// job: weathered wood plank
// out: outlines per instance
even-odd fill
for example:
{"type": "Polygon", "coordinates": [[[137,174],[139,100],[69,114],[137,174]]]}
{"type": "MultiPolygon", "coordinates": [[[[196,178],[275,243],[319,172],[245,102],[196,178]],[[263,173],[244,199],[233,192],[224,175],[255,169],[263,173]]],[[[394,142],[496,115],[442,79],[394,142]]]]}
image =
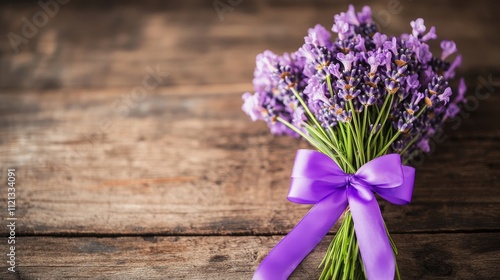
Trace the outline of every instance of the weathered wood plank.
{"type": "MultiPolygon", "coordinates": [[[[0,40],[0,160],[0,180],[4,181],[6,167],[17,168],[17,274],[7,273],[6,258],[0,264],[0,279],[248,279],[264,256],[302,217],[310,206],[292,204],[285,200],[295,149],[308,146],[299,140],[270,136],[264,124],[251,122],[241,111],[241,92],[250,90],[255,55],[265,49],[281,52],[296,50],[307,30],[318,21],[330,28],[333,14],[346,10],[347,3],[324,0],[306,4],[299,0],[244,1],[220,21],[210,1],[133,1],[73,1],[64,6],[15,53],[8,39],[0,40]],[[142,98],[132,95],[133,87],[142,85],[149,71],[159,66],[162,80],[142,98]]],[[[500,247],[500,198],[498,170],[500,163],[500,124],[497,120],[500,97],[493,95],[485,99],[483,94],[479,103],[464,116],[459,130],[448,129],[436,152],[418,167],[416,187],[412,204],[403,208],[381,202],[385,219],[400,250],[399,262],[403,279],[497,279],[499,274],[500,247]]],[[[497,51],[500,1],[478,1],[401,1],[401,11],[391,14],[385,2],[370,1],[386,32],[394,34],[409,30],[409,20],[424,16],[428,25],[436,25],[440,38],[454,39],[464,56],[463,72],[471,91],[498,91],[500,56],[497,51]],[[494,86],[485,84],[491,74],[494,86]]],[[[30,18],[42,8],[27,1],[0,4],[0,34],[21,33],[24,17],[30,18]]],[[[332,236],[328,236],[299,267],[291,279],[316,279],[319,273],[317,267],[332,236]]],[[[1,195],[0,204],[6,206],[6,197],[1,195]]],[[[7,234],[6,227],[0,227],[0,234],[7,234]]]]}
{"type": "MultiPolygon", "coordinates": [[[[163,84],[202,84],[247,82],[251,80],[255,55],[268,48],[278,53],[296,50],[301,44],[308,28],[319,22],[331,28],[333,15],[347,9],[347,3],[340,1],[320,1],[313,4],[295,1],[291,4],[287,1],[244,1],[231,12],[224,13],[224,20],[220,21],[211,1],[184,1],[174,4],[163,1],[141,1],[141,4],[116,2],[108,3],[75,0],[65,5],[30,37],[26,44],[21,43],[17,54],[7,36],[0,41],[0,88],[47,88],[133,86],[142,80],[145,67],[160,64],[163,70],[171,74],[170,79],[163,84]]],[[[389,2],[369,1],[362,4],[372,4],[374,13],[386,32],[393,34],[410,31],[409,21],[423,16],[429,25],[436,25],[440,38],[455,40],[464,57],[463,72],[479,68],[487,73],[489,69],[499,69],[500,59],[497,50],[500,38],[496,28],[500,23],[496,12],[499,8],[499,1],[446,1],[399,1],[399,6],[389,9],[389,2]]],[[[0,32],[4,37],[11,32],[23,37],[23,17],[32,22],[32,16],[42,9],[34,2],[2,3],[0,7],[0,32]]],[[[439,52],[438,42],[434,45],[439,52]]]]}
{"type": "MultiPolygon", "coordinates": [[[[309,207],[292,204],[286,200],[290,172],[296,148],[308,146],[298,140],[270,136],[264,124],[251,122],[240,110],[241,101],[238,93],[233,92],[232,86],[210,87],[211,94],[202,94],[204,88],[161,88],[140,102],[134,103],[125,117],[111,105],[122,96],[120,89],[103,95],[101,91],[68,92],[63,91],[17,95],[9,94],[2,96],[7,102],[0,105],[3,113],[0,130],[2,167],[18,167],[18,194],[20,233],[25,234],[126,234],[219,234],[286,233],[300,220],[309,207]],[[101,127],[102,121],[111,121],[111,126],[101,127]],[[198,93],[192,96],[188,94],[191,90],[198,93]]],[[[438,146],[437,151],[418,168],[413,204],[405,207],[392,206],[382,203],[387,222],[392,231],[498,230],[500,225],[494,214],[500,210],[498,175],[500,144],[497,138],[500,134],[499,123],[493,123],[488,118],[495,114],[499,98],[492,95],[490,102],[484,102],[471,119],[464,119],[464,132],[452,131],[448,140],[438,146]]],[[[0,203],[5,203],[5,197],[1,197],[0,203]]]]}
{"type": "MultiPolygon", "coordinates": [[[[174,279],[250,279],[254,271],[262,259],[283,236],[257,237],[253,236],[231,237],[150,237],[91,238],[20,237],[16,241],[16,274],[7,272],[6,261],[0,262],[0,278],[5,279],[174,279]]],[[[500,249],[500,233],[479,233],[477,234],[397,234],[392,235],[399,248],[398,264],[403,279],[497,279],[500,269],[498,265],[500,249]]],[[[317,267],[332,237],[328,236],[320,244],[299,266],[290,279],[317,279],[320,272],[317,267]]]]}

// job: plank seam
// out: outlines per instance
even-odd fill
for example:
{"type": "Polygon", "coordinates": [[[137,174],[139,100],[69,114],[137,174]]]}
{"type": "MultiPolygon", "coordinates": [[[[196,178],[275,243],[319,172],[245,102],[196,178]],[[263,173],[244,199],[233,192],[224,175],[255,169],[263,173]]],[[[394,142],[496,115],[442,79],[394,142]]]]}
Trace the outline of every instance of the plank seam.
{"type": "MultiPolygon", "coordinates": [[[[271,233],[256,233],[252,234],[246,233],[211,234],[195,233],[181,233],[177,234],[161,233],[127,233],[123,234],[117,233],[116,234],[110,233],[42,233],[32,234],[28,233],[22,234],[17,234],[16,237],[43,237],[66,238],[82,238],[86,237],[105,238],[134,237],[226,237],[258,237],[281,236],[288,234],[284,232],[273,232],[271,233]]],[[[439,234],[467,234],[490,233],[500,233],[500,229],[473,229],[469,230],[438,230],[416,231],[408,231],[404,232],[400,231],[394,231],[390,234],[407,235],[439,234]]],[[[333,232],[326,235],[332,236],[336,233],[333,232]]]]}

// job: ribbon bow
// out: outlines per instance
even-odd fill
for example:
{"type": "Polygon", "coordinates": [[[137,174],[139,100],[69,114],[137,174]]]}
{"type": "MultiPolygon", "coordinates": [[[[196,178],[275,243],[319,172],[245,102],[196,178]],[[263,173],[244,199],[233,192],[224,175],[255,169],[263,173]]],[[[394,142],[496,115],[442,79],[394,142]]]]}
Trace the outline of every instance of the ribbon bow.
{"type": "Polygon", "coordinates": [[[285,238],[280,241],[262,262],[254,275],[253,280],[286,279],[331,229],[345,209],[349,205],[354,225],[355,231],[364,265],[367,278],[371,280],[394,279],[395,269],[395,258],[388,238],[379,206],[375,197],[374,192],[393,204],[404,205],[410,202],[413,188],[415,172],[414,168],[402,165],[399,154],[389,154],[374,159],[364,165],[354,174],[347,174],[329,157],[319,152],[310,150],[298,150],[292,173],[292,180],[288,197],[290,201],[301,204],[315,204],[306,215],[285,238]]]}

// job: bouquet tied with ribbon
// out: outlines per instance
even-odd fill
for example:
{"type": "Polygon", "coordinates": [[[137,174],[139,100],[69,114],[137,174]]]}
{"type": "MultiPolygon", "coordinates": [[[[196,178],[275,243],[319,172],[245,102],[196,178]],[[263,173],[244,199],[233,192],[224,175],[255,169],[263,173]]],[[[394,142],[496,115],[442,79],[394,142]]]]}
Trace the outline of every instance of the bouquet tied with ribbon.
{"type": "Polygon", "coordinates": [[[317,150],[299,150],[296,155],[288,199],[295,203],[315,205],[286,237],[281,240],[262,262],[254,275],[254,279],[287,279],[297,266],[315,247],[343,214],[344,218],[320,266],[324,268],[319,279],[362,279],[379,280],[400,278],[395,257],[397,250],[383,219],[375,194],[393,204],[402,205],[410,203],[414,183],[415,169],[407,165],[414,157],[430,151],[429,141],[448,119],[455,117],[460,111],[460,105],[465,102],[466,83],[460,78],[456,94],[449,85],[461,60],[454,42],[445,40],[439,43],[442,50],[440,57],[434,57],[427,42],[438,38],[433,26],[428,31],[421,18],[411,22],[411,33],[395,37],[380,33],[371,16],[371,9],[366,6],[358,13],[351,4],[347,12],[335,15],[332,30],[338,36],[332,41],[331,33],[320,24],[308,30],[304,45],[294,53],[279,55],[266,51],[258,55],[253,80],[255,93],[244,93],[242,109],[253,119],[265,121],[273,134],[303,137],[317,150]]]}

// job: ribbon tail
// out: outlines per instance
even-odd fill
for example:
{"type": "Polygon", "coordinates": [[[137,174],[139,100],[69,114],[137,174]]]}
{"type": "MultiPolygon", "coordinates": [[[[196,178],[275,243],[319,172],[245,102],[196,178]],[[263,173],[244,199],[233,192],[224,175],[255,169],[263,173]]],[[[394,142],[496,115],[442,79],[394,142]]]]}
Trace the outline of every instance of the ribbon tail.
{"type": "Polygon", "coordinates": [[[354,224],[355,231],[361,255],[365,268],[366,275],[368,280],[393,280],[395,273],[395,259],[390,242],[387,235],[380,209],[374,194],[370,191],[365,192],[349,186],[347,196],[354,224]]]}
{"type": "Polygon", "coordinates": [[[344,191],[336,191],[318,202],[294,228],[291,232],[276,245],[262,262],[253,276],[253,280],[286,280],[300,263],[317,245],[328,232],[338,219],[347,206],[347,200],[344,191]]]}

